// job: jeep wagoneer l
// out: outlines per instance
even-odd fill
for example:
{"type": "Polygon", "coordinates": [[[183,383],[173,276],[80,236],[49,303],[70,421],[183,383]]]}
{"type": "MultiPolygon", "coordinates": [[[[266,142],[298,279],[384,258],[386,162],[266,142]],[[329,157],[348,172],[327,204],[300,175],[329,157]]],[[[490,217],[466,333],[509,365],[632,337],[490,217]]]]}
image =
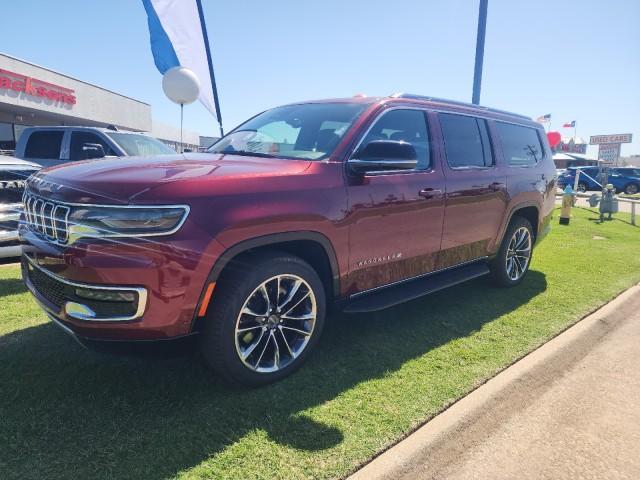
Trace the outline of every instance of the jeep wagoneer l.
{"type": "Polygon", "coordinates": [[[353,98],[303,102],[271,109],[251,118],[214,144],[207,153],[156,157],[82,161],[41,171],[29,180],[24,198],[25,220],[20,230],[24,253],[22,263],[25,283],[51,319],[86,345],[178,340],[195,336],[207,365],[227,379],[255,386],[285,377],[303,363],[318,342],[329,306],[352,312],[373,312],[488,273],[501,286],[514,286],[523,281],[530,264],[533,247],[548,231],[556,188],[555,170],[543,127],[520,114],[405,93],[383,98],[353,98]]]}

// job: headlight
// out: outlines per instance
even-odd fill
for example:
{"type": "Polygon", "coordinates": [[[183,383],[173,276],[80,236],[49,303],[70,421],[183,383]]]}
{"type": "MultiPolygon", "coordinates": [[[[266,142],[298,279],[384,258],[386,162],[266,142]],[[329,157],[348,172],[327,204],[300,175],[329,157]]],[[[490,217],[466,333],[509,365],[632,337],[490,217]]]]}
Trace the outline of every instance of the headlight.
{"type": "Polygon", "coordinates": [[[68,218],[70,242],[81,237],[113,237],[168,234],[176,231],[184,221],[188,213],[188,206],[168,207],[161,206],[155,207],[119,207],[85,206],[73,208],[68,218]]]}

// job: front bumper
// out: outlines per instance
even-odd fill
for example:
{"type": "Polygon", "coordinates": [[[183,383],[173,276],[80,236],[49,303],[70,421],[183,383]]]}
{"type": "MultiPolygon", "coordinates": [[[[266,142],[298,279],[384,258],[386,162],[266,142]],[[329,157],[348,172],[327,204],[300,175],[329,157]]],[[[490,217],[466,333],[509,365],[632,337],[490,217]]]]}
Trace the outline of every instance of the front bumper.
{"type": "Polygon", "coordinates": [[[57,275],[41,267],[26,254],[22,258],[22,273],[25,284],[43,308],[49,313],[67,321],[119,322],[134,321],[143,317],[147,304],[147,290],[143,287],[116,287],[73,282],[57,275]]]}
{"type": "Polygon", "coordinates": [[[69,335],[81,346],[86,349],[102,353],[122,355],[145,356],[159,356],[164,357],[172,355],[180,355],[193,350],[193,346],[197,336],[197,332],[177,337],[157,340],[106,340],[86,337],[79,335],[60,319],[48,312],[47,313],[49,319],[64,332],[69,335]]]}
{"type": "Polygon", "coordinates": [[[214,249],[207,250],[208,243],[201,244],[173,237],[163,242],[134,239],[116,242],[95,240],[76,243],[70,246],[57,245],[25,226],[20,226],[19,232],[23,250],[23,278],[28,288],[44,310],[85,344],[92,342],[140,342],[183,338],[191,334],[198,303],[213,261],[220,254],[214,249]],[[129,297],[128,302],[103,302],[102,296],[93,292],[122,293],[129,297]],[[91,299],[87,300],[87,290],[91,299]]]}

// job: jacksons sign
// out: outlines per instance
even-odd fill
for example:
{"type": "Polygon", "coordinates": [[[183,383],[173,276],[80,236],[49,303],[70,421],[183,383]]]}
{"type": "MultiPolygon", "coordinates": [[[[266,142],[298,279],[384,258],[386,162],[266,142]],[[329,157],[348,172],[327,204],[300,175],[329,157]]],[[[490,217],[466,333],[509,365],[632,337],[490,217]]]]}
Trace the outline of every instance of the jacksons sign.
{"type": "Polygon", "coordinates": [[[77,100],[74,94],[74,90],[70,89],[34,78],[12,72],[0,68],[0,90],[12,90],[16,92],[22,92],[29,96],[45,98],[55,102],[59,102],[71,106],[76,104],[77,100]]]}

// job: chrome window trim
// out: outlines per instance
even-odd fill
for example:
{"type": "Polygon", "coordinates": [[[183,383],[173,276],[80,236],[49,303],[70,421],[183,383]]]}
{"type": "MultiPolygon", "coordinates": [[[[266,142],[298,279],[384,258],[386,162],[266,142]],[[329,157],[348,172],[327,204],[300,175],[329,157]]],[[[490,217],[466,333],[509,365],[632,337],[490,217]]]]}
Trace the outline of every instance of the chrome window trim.
{"type": "Polygon", "coordinates": [[[547,151],[543,139],[540,134],[540,129],[533,126],[530,126],[517,123],[500,120],[494,120],[495,123],[502,123],[531,129],[535,131],[537,135],[539,143],[542,148],[542,155],[540,159],[535,164],[529,165],[511,165],[508,160],[504,156],[504,150],[502,146],[502,139],[499,132],[496,128],[496,135],[500,143],[501,148],[503,157],[503,161],[508,168],[517,168],[524,169],[535,168],[539,166],[544,160],[548,158],[547,151]]]}
{"type": "MultiPolygon", "coordinates": [[[[70,317],[77,320],[86,321],[109,322],[131,321],[136,320],[142,317],[146,309],[148,293],[146,288],[142,287],[118,287],[79,283],[68,280],[44,269],[38,265],[28,256],[24,255],[29,264],[42,273],[59,282],[74,288],[83,288],[97,290],[112,291],[123,292],[121,291],[134,292],[138,293],[138,301],[136,311],[132,316],[100,317],[89,318],[79,315],[77,316],[68,312],[63,306],[63,311],[70,317]]],[[[34,291],[39,294],[38,291],[29,279],[29,281],[34,291]]]]}
{"type": "MultiPolygon", "coordinates": [[[[488,121],[492,118],[464,113],[460,113],[453,111],[436,111],[438,122],[440,127],[442,144],[444,148],[442,153],[444,157],[448,169],[454,172],[465,171],[497,170],[497,162],[496,149],[488,121]],[[476,121],[480,120],[484,121],[485,129],[489,142],[489,149],[491,153],[492,165],[474,165],[452,166],[449,162],[446,149],[446,143],[443,132],[440,114],[456,115],[474,118],[476,121]]],[[[482,144],[482,136],[480,131],[479,134],[482,144]]],[[[484,158],[484,147],[483,149],[483,160],[484,158]]]]}
{"type": "Polygon", "coordinates": [[[434,170],[434,166],[432,144],[432,134],[427,115],[431,110],[430,108],[417,106],[405,106],[399,105],[382,109],[375,117],[364,133],[361,136],[355,147],[351,150],[345,163],[348,167],[350,160],[356,160],[353,156],[358,150],[370,132],[383,115],[395,110],[415,110],[423,112],[427,134],[427,144],[429,155],[429,166],[425,169],[400,169],[396,170],[370,171],[364,172],[364,175],[371,176],[385,175],[403,173],[419,173],[430,172],[434,170]]]}
{"type": "MultiPolygon", "coordinates": [[[[98,208],[144,209],[182,209],[184,212],[180,221],[173,229],[166,231],[134,234],[130,233],[114,233],[95,235],[91,235],[90,232],[73,232],[73,225],[68,224],[68,218],[71,213],[71,207],[66,215],[67,223],[67,238],[64,242],[54,238],[47,237],[55,243],[61,245],[70,245],[83,238],[92,238],[96,239],[109,238],[136,238],[162,236],[166,236],[174,234],[183,226],[190,212],[190,206],[185,204],[165,205],[115,205],[93,204],[68,202],[53,200],[55,206],[98,208]]],[[[33,193],[26,191],[27,205],[29,204],[29,196],[33,199],[33,209],[35,212],[35,206],[37,201],[45,202],[48,201],[33,193]]],[[[37,214],[35,221],[29,220],[29,223],[37,226],[37,214]]]]}

